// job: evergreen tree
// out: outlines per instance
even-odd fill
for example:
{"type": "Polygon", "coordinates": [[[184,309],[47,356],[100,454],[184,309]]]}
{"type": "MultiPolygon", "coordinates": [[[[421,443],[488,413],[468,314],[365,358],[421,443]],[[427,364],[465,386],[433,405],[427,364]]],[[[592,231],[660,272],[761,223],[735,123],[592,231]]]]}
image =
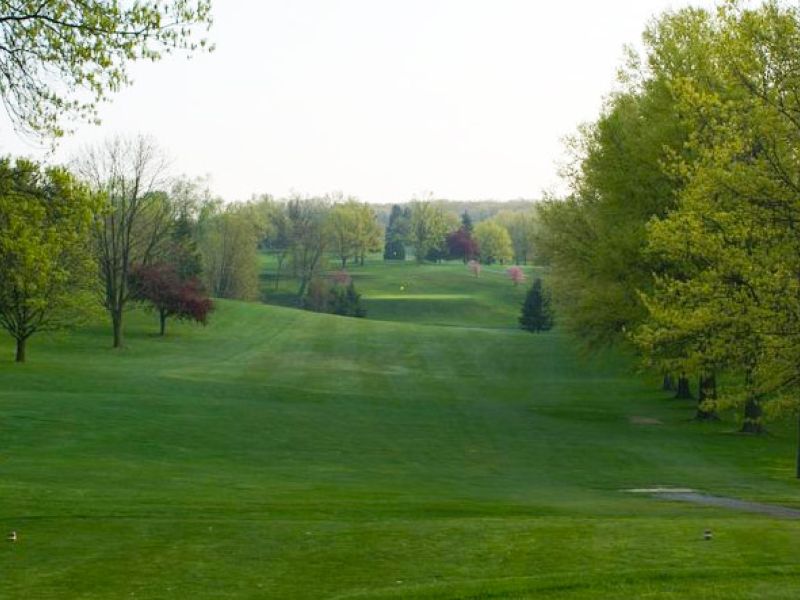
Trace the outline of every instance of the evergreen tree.
{"type": "Polygon", "coordinates": [[[320,312],[326,312],[342,316],[357,317],[362,318],[366,317],[366,311],[361,302],[361,296],[356,290],[352,279],[347,285],[335,284],[330,287],[322,302],[318,302],[316,306],[310,304],[313,310],[320,312]]]}
{"type": "Polygon", "coordinates": [[[539,332],[551,329],[553,325],[553,317],[550,302],[550,298],[543,288],[542,282],[540,278],[536,278],[531,288],[528,292],[522,308],[522,313],[519,319],[521,328],[531,332],[539,332]]]}
{"type": "Polygon", "coordinates": [[[349,285],[347,286],[345,294],[346,302],[349,309],[349,315],[352,316],[361,318],[366,317],[366,310],[361,303],[361,296],[355,289],[354,283],[351,281],[349,285]]]}
{"type": "Polygon", "coordinates": [[[386,230],[385,237],[384,260],[405,260],[406,256],[405,247],[405,239],[407,231],[408,216],[399,205],[393,205],[386,230]]]}
{"type": "Polygon", "coordinates": [[[471,218],[467,211],[465,210],[460,218],[462,223],[461,228],[465,231],[471,236],[473,229],[473,223],[471,218]]]}
{"type": "Polygon", "coordinates": [[[203,271],[202,264],[202,257],[195,236],[195,230],[194,225],[187,211],[181,210],[174,223],[170,242],[167,246],[166,259],[176,266],[179,277],[183,280],[200,277],[203,271]]]}

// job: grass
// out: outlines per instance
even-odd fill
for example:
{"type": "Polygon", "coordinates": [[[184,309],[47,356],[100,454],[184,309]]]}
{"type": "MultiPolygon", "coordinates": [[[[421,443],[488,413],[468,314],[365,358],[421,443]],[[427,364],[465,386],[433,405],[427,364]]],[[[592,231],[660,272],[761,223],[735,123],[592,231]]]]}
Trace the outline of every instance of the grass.
{"type": "Polygon", "coordinates": [[[535,336],[514,329],[524,288],[514,288],[501,272],[472,278],[462,265],[384,265],[378,262],[353,271],[371,318],[348,319],[273,306],[223,302],[207,328],[175,323],[168,338],[158,339],[153,315],[130,313],[125,351],[111,351],[108,328],[101,323],[68,336],[33,339],[27,366],[12,365],[9,339],[0,343],[0,528],[18,530],[19,542],[0,545],[2,598],[515,598],[794,599],[800,589],[800,523],[633,496],[619,490],[656,485],[687,486],[722,495],[800,506],[792,466],[794,435],[776,424],[768,437],[733,436],[734,423],[691,423],[692,406],[663,396],[654,383],[633,376],[625,359],[611,354],[584,361],[559,331],[535,336]],[[712,543],[700,539],[706,526],[716,533],[712,543]]]}
{"type": "MultiPolygon", "coordinates": [[[[525,286],[513,286],[505,272],[505,267],[499,265],[485,266],[477,279],[465,265],[457,261],[448,263],[418,265],[412,261],[400,262],[392,261],[384,262],[375,256],[367,268],[352,266],[347,269],[361,294],[370,319],[409,322],[416,324],[502,328],[516,327],[520,304],[524,301],[525,286]]],[[[284,273],[276,285],[276,263],[270,255],[264,254],[262,258],[263,275],[262,296],[267,303],[283,306],[295,306],[298,283],[284,273]]],[[[529,275],[534,275],[534,269],[528,269],[529,275]]]]}

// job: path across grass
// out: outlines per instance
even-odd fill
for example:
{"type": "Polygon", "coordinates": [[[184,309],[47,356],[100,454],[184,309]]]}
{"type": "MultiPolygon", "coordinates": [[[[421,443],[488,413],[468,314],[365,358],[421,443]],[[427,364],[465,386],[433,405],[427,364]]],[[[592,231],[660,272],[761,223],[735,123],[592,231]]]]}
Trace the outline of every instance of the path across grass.
{"type": "Polygon", "coordinates": [[[653,383],[635,378],[624,358],[610,355],[585,361],[562,333],[533,336],[515,329],[518,289],[500,277],[472,283],[455,264],[397,271],[376,263],[355,276],[373,317],[360,321],[285,308],[223,301],[206,329],[176,323],[167,339],[158,339],[153,315],[131,313],[126,350],[114,353],[102,322],[70,336],[32,340],[29,365],[13,366],[9,340],[0,341],[0,527],[18,530],[19,542],[0,546],[0,597],[17,598],[657,598],[797,598],[800,587],[800,522],[633,496],[619,490],[637,487],[687,486],[707,493],[800,507],[797,484],[792,477],[793,435],[776,426],[771,436],[759,439],[730,435],[733,423],[690,423],[692,406],[666,398],[653,383]],[[378,300],[379,294],[392,294],[398,272],[419,295],[467,295],[468,299],[440,299],[441,308],[416,300],[378,300]],[[706,527],[715,531],[712,543],[701,541],[706,527]]]}

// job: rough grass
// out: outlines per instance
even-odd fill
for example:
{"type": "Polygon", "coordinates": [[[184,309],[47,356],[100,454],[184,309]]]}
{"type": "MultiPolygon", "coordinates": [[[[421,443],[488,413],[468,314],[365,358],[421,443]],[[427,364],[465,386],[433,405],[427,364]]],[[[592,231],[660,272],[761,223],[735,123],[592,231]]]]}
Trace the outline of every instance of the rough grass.
{"type": "Polygon", "coordinates": [[[798,506],[798,485],[792,478],[793,435],[777,426],[763,439],[731,435],[734,423],[691,423],[692,405],[664,397],[654,383],[635,378],[624,360],[610,355],[583,361],[560,332],[534,336],[514,329],[523,291],[499,274],[473,279],[462,265],[416,266],[372,264],[354,272],[371,316],[362,321],[275,307],[222,301],[208,328],[174,324],[166,340],[153,335],[158,325],[153,315],[130,313],[126,350],[111,351],[108,328],[102,323],[69,336],[32,340],[29,365],[12,365],[9,339],[0,343],[0,529],[19,531],[19,542],[0,545],[2,598],[514,598],[795,599],[800,589],[800,523],[624,494],[620,489],[661,485],[693,487],[709,493],[798,506]],[[399,279],[418,297],[395,299],[399,279]],[[714,530],[714,541],[701,541],[706,526],[714,530]]]}

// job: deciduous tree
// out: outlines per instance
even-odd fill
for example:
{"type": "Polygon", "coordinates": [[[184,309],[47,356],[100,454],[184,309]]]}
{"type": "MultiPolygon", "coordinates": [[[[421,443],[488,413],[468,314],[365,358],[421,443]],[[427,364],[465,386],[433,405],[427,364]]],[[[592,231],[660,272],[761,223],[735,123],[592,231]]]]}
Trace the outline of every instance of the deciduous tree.
{"type": "Polygon", "coordinates": [[[459,229],[449,234],[446,239],[446,244],[448,252],[448,258],[453,259],[459,259],[466,263],[479,255],[479,247],[477,241],[471,236],[471,230],[462,225],[459,229]]]}
{"type": "Polygon", "coordinates": [[[26,345],[29,338],[36,333],[73,325],[92,303],[94,294],[94,272],[89,234],[93,218],[100,205],[97,199],[62,168],[46,168],[24,160],[1,159],[0,164],[0,324],[16,340],[16,362],[26,361],[26,345]]]}
{"type": "Polygon", "coordinates": [[[176,50],[191,51],[209,46],[205,38],[196,36],[198,30],[211,26],[211,2],[206,0],[172,0],[160,2],[125,2],[118,0],[1,0],[0,5],[0,95],[13,122],[20,130],[36,135],[57,137],[64,134],[64,120],[79,119],[97,123],[97,105],[130,82],[128,64],[138,60],[156,60],[176,50]]]}
{"type": "Polygon", "coordinates": [[[436,204],[430,200],[418,200],[411,203],[411,217],[409,231],[409,239],[414,248],[416,261],[420,263],[427,259],[431,253],[445,255],[446,251],[444,245],[447,234],[455,228],[456,218],[447,214],[436,204]]]}
{"type": "Polygon", "coordinates": [[[258,244],[263,238],[265,225],[256,207],[248,203],[223,206],[221,202],[214,201],[205,206],[198,224],[198,244],[202,257],[205,282],[213,297],[243,300],[252,300],[258,296],[259,282],[258,244]]]}
{"type": "Polygon", "coordinates": [[[131,292],[132,299],[146,304],[153,308],[159,315],[160,335],[164,336],[166,332],[166,322],[168,318],[176,318],[180,320],[192,320],[205,325],[209,314],[213,309],[213,303],[204,290],[200,281],[196,276],[182,277],[177,265],[164,262],[147,265],[138,265],[133,268],[130,278],[131,292]]]}
{"type": "Polygon", "coordinates": [[[293,197],[287,202],[287,214],[291,227],[292,250],[291,255],[293,267],[300,281],[296,299],[302,304],[309,283],[317,276],[323,265],[322,263],[329,240],[326,223],[329,210],[329,203],[326,199],[293,197]]]}
{"type": "Polygon", "coordinates": [[[489,221],[482,221],[475,226],[475,237],[480,251],[481,261],[487,264],[491,264],[495,262],[505,263],[511,261],[513,257],[513,250],[510,237],[506,229],[497,223],[491,220],[489,221]]]}
{"type": "Polygon", "coordinates": [[[169,238],[175,215],[174,207],[166,193],[159,191],[166,187],[167,161],[153,140],[143,136],[130,138],[117,137],[86,150],[75,163],[75,170],[105,202],[104,208],[96,217],[93,226],[94,249],[103,291],[103,304],[112,320],[113,348],[120,348],[123,343],[123,317],[130,295],[128,283],[132,265],[147,264],[163,250],[163,245],[169,238]]]}

